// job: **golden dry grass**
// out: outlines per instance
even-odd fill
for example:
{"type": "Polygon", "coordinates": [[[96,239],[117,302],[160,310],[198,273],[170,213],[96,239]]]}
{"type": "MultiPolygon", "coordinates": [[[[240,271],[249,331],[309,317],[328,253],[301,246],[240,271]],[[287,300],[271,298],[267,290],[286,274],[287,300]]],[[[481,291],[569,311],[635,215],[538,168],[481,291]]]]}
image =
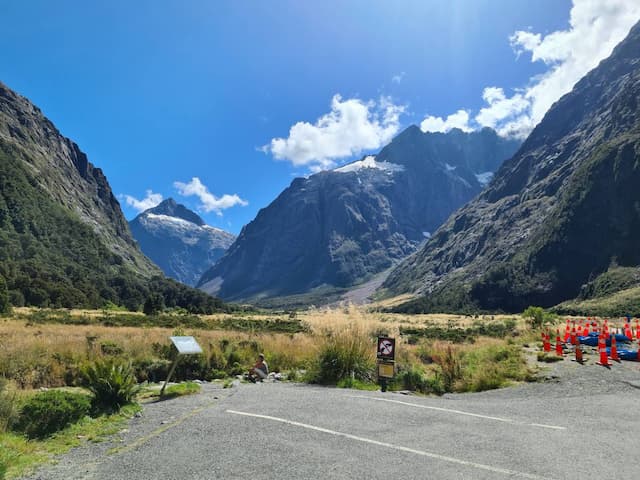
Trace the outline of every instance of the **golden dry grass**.
{"type": "MultiPolygon", "coordinates": [[[[124,356],[132,360],[158,357],[152,345],[170,345],[169,336],[176,334],[173,328],[141,327],[119,327],[96,325],[75,325],[40,323],[33,324],[24,319],[34,309],[16,309],[12,317],[0,321],[0,374],[18,378],[22,386],[57,386],[64,382],[65,368],[101,355],[100,344],[112,342],[121,348],[124,356]]],[[[441,314],[417,315],[378,313],[367,308],[348,305],[338,308],[313,309],[296,313],[296,318],[309,327],[309,333],[267,333],[220,330],[181,329],[183,334],[195,336],[208,357],[219,348],[223,339],[235,345],[250,342],[259,346],[276,365],[289,367],[303,365],[315,357],[328,335],[351,336],[366,336],[373,340],[378,333],[396,337],[401,360],[410,363],[418,361],[420,345],[409,344],[406,338],[400,335],[400,327],[420,328],[425,327],[466,328],[478,321],[491,322],[514,318],[520,328],[524,328],[524,320],[514,316],[502,316],[474,318],[465,316],[441,314]]],[[[200,317],[210,324],[232,318],[245,317],[255,321],[272,321],[283,318],[283,314],[220,314],[200,317]]],[[[72,316],[79,315],[90,316],[105,315],[102,311],[73,310],[69,312],[72,316]]],[[[477,345],[495,340],[481,339],[477,345]]]]}

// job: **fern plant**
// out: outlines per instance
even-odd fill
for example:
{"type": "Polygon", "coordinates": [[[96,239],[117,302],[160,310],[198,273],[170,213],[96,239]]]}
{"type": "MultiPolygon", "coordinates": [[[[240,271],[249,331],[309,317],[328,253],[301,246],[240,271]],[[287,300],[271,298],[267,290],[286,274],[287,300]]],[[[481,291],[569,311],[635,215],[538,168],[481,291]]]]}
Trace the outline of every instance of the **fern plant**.
{"type": "Polygon", "coordinates": [[[81,372],[84,386],[92,392],[94,396],[93,403],[94,408],[100,412],[115,412],[125,405],[132,403],[140,387],[137,383],[134,370],[131,364],[111,359],[99,360],[84,367],[81,372]]]}

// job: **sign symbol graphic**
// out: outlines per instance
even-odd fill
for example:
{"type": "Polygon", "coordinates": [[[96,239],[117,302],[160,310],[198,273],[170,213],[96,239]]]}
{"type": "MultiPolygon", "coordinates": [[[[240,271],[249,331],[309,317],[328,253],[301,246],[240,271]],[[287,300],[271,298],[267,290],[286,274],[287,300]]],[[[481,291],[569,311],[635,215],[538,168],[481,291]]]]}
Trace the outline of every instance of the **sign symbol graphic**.
{"type": "Polygon", "coordinates": [[[380,359],[390,360],[394,360],[395,354],[395,339],[386,337],[378,337],[378,341],[377,356],[380,359]]]}

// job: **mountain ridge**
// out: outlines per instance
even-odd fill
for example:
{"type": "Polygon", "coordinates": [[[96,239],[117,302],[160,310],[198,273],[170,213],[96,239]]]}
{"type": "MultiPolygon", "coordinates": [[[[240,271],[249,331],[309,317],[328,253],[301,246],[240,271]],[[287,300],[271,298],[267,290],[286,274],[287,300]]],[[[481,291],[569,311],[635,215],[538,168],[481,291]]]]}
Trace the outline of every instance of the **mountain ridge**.
{"type": "Polygon", "coordinates": [[[236,237],[232,234],[208,225],[193,211],[169,198],[154,207],[143,211],[128,223],[132,233],[144,253],[159,266],[166,275],[190,286],[194,286],[204,272],[209,268],[224,254],[236,237]]]}
{"type": "Polygon", "coordinates": [[[632,237],[640,232],[640,220],[635,212],[640,201],[633,186],[639,179],[640,128],[638,105],[640,94],[640,23],[634,26],[625,40],[615,48],[611,56],[580,80],[571,91],[555,103],[512,158],[506,161],[483,193],[453,214],[423,248],[400,265],[389,276],[382,287],[393,294],[412,292],[425,296],[419,301],[426,310],[437,308],[477,308],[519,311],[529,305],[550,306],[578,295],[583,284],[605,272],[609,265],[631,266],[640,262],[632,237]]]}
{"type": "Polygon", "coordinates": [[[256,218],[246,226],[224,256],[199,280],[198,288],[231,300],[251,300],[301,294],[317,288],[345,288],[365,280],[389,267],[415,250],[420,243],[444,221],[452,210],[480,192],[482,188],[478,174],[486,174],[487,169],[495,169],[517,146],[517,142],[501,139],[492,130],[470,133],[455,131],[444,134],[423,132],[415,125],[403,131],[378,153],[335,169],[296,179],[269,205],[258,212],[256,218]],[[475,150],[481,150],[483,155],[474,155],[475,150]]]}

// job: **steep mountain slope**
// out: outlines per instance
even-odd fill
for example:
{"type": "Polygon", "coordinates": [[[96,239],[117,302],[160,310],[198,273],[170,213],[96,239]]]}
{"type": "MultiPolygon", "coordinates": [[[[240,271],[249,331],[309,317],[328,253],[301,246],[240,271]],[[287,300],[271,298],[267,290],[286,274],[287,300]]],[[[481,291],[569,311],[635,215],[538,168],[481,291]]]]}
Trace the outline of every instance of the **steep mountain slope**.
{"type": "Polygon", "coordinates": [[[218,260],[235,240],[235,236],[220,229],[209,226],[195,213],[170,198],[156,206],[141,213],[129,223],[132,234],[143,252],[161,268],[166,275],[188,285],[194,286],[205,271],[218,260]]]}
{"type": "Polygon", "coordinates": [[[133,269],[145,275],[157,274],[158,270],[136,247],[121,210],[101,169],[94,167],[75,143],[60,134],[54,125],[30,101],[14,92],[0,82],[0,140],[12,146],[16,152],[23,153],[20,157],[40,188],[42,188],[58,203],[77,214],[82,221],[90,226],[94,231],[105,239],[105,244],[114,252],[130,264],[133,269]]]}
{"type": "Polygon", "coordinates": [[[7,285],[11,304],[15,306],[28,305],[60,307],[101,307],[110,302],[138,310],[149,296],[162,296],[167,306],[181,306],[196,312],[210,312],[223,307],[221,301],[162,277],[158,268],[138,250],[119,207],[102,172],[90,164],[75,144],[60,135],[53,125],[29,102],[0,84],[0,276],[7,285]]]}
{"type": "Polygon", "coordinates": [[[332,171],[325,171],[306,178],[297,178],[245,228],[223,258],[201,278],[198,287],[227,299],[251,299],[282,296],[304,293],[322,285],[332,288],[348,287],[390,267],[393,263],[409,254],[446,219],[450,212],[479,193],[483,184],[500,163],[516,150],[517,143],[499,138],[491,129],[468,134],[456,129],[447,134],[423,132],[413,125],[400,134],[376,156],[371,156],[332,171]]]}
{"type": "Polygon", "coordinates": [[[406,308],[417,310],[475,307],[518,311],[530,304],[549,306],[578,295],[582,285],[606,271],[611,265],[634,266],[640,264],[638,241],[640,231],[640,23],[608,58],[576,84],[573,91],[561,98],[549,111],[515,155],[503,165],[488,188],[478,197],[453,215],[421,250],[404,262],[389,276],[383,287],[394,293],[415,292],[428,295],[406,308]]]}

